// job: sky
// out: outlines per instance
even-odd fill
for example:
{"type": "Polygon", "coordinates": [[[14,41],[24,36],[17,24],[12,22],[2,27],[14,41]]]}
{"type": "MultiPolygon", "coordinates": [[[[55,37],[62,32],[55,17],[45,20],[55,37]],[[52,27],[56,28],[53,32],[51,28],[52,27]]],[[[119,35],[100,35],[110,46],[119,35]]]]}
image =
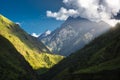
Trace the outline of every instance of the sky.
{"type": "Polygon", "coordinates": [[[56,12],[51,10],[47,10],[47,16],[50,17],[55,18],[57,20],[66,20],[69,16],[70,18],[70,16],[75,18],[78,17],[86,18],[87,19],[94,22],[98,22],[103,21],[107,23],[113,27],[119,22],[120,22],[120,20],[116,19],[115,20],[115,16],[117,16],[119,14],[120,10],[120,0],[63,0],[63,2],[67,7],[67,8],[63,6],[61,6],[61,8],[56,12]]]}
{"type": "MultiPolygon", "coordinates": [[[[120,0],[0,0],[0,14],[4,15],[5,16],[10,19],[16,23],[18,23],[21,25],[21,29],[22,28],[30,34],[34,33],[34,35],[39,34],[41,34],[47,30],[51,30],[52,31],[56,29],[58,27],[69,17],[82,17],[96,22],[103,21],[113,26],[117,23],[120,22],[120,20],[114,18],[114,16],[118,16],[117,15],[120,11],[120,0]]],[[[120,14],[119,15],[120,17],[120,14]]]]}
{"type": "Polygon", "coordinates": [[[60,25],[65,21],[58,21],[52,18],[47,17],[46,15],[46,11],[49,10],[56,11],[62,6],[64,6],[64,3],[63,5],[62,0],[0,0],[0,14],[1,14],[13,21],[20,24],[22,28],[30,34],[34,33],[39,34],[40,34],[46,31],[47,30],[52,30],[52,31],[58,27],[60,27],[60,25]]]}

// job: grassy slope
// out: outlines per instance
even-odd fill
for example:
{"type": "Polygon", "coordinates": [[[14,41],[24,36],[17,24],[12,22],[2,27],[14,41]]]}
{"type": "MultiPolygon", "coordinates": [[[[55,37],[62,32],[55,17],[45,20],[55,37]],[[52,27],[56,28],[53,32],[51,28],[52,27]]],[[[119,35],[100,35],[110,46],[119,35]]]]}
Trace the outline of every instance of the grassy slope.
{"type": "Polygon", "coordinates": [[[44,80],[51,80],[49,79],[58,80],[81,80],[79,79],[88,80],[92,80],[96,79],[103,80],[106,78],[104,77],[113,79],[117,78],[116,80],[119,80],[118,77],[118,74],[115,74],[118,72],[112,73],[113,76],[110,75],[106,77],[106,75],[110,74],[111,73],[110,72],[118,71],[119,73],[120,65],[120,25],[119,23],[116,27],[111,29],[111,30],[97,38],[91,42],[91,43],[87,45],[82,49],[73,54],[72,54],[67,58],[63,60],[58,64],[51,69],[50,70],[50,71],[46,73],[46,75],[43,75],[44,80]],[[95,78],[93,78],[93,76],[94,76],[98,75],[99,73],[99,77],[95,78]],[[105,73],[105,75],[101,74],[104,73],[105,73]],[[92,76],[92,77],[88,77],[88,76],[92,76]],[[112,71],[108,71],[110,70],[112,70],[112,71]],[[85,76],[84,77],[84,78],[81,77],[85,76]],[[60,66],[62,67],[59,67],[60,66]],[[81,76],[82,75],[84,76],[81,76]],[[47,79],[46,77],[47,76],[47,79]],[[104,79],[101,79],[102,78],[104,79]]]}
{"type": "Polygon", "coordinates": [[[32,68],[26,61],[23,57],[15,48],[9,41],[0,35],[0,80],[31,80],[29,79],[33,80],[37,80],[35,72],[32,70],[32,68]]]}
{"type": "Polygon", "coordinates": [[[4,17],[5,16],[0,15],[0,34],[9,40],[21,54],[22,55],[23,55],[26,60],[27,61],[28,61],[30,65],[31,65],[34,70],[37,70],[42,68],[46,68],[46,69],[51,67],[55,64],[58,63],[62,58],[63,60],[63,56],[56,55],[50,54],[46,54],[49,53],[50,53],[48,49],[40,42],[37,41],[37,39],[29,35],[19,27],[20,26],[16,24],[4,17]]]}

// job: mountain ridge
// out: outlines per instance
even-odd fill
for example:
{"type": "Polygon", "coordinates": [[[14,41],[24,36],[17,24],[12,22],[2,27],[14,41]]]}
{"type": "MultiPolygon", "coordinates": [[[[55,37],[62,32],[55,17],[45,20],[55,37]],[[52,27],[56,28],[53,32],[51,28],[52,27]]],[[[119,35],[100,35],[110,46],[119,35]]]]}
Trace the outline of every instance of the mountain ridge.
{"type": "Polygon", "coordinates": [[[18,24],[16,24],[8,19],[1,15],[0,18],[0,35],[1,35],[10,41],[14,46],[20,54],[21,54],[34,70],[38,71],[40,69],[44,69],[42,68],[47,69],[45,70],[40,70],[38,73],[40,74],[44,72],[50,68],[57,63],[62,59],[64,58],[63,56],[51,54],[51,51],[50,53],[49,49],[46,48],[43,43],[37,40],[37,38],[35,38],[28,34],[22,29],[20,27],[18,24]]]}
{"type": "Polygon", "coordinates": [[[83,18],[80,17],[76,18],[69,17],[61,26],[61,27],[58,28],[49,35],[44,38],[40,39],[49,49],[51,52],[60,54],[61,55],[67,56],[79,49],[83,47],[96,37],[108,30],[110,27],[111,26],[106,23],[102,21],[100,22],[93,22],[87,19],[83,18]]]}

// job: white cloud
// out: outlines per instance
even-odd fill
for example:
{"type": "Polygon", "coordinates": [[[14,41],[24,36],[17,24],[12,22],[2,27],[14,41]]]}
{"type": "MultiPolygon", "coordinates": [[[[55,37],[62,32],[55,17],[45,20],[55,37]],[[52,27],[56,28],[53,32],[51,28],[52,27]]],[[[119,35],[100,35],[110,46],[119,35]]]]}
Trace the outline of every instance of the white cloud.
{"type": "Polygon", "coordinates": [[[114,25],[118,22],[120,22],[119,20],[111,19],[113,16],[117,15],[117,14],[120,10],[120,0],[63,0],[63,3],[68,6],[69,9],[63,8],[63,7],[57,12],[47,11],[47,16],[50,17],[56,18],[56,20],[66,20],[69,16],[76,17],[80,16],[81,17],[86,18],[92,21],[97,21],[97,22],[102,20],[108,23],[113,26],[114,25]]]}
{"type": "Polygon", "coordinates": [[[34,37],[39,37],[40,35],[41,34],[32,33],[31,35],[34,37]]]}
{"type": "Polygon", "coordinates": [[[47,16],[50,17],[56,18],[56,20],[65,20],[70,16],[74,16],[74,18],[76,14],[77,16],[78,12],[76,10],[72,9],[70,9],[68,10],[62,7],[58,12],[55,12],[47,11],[47,16]]]}

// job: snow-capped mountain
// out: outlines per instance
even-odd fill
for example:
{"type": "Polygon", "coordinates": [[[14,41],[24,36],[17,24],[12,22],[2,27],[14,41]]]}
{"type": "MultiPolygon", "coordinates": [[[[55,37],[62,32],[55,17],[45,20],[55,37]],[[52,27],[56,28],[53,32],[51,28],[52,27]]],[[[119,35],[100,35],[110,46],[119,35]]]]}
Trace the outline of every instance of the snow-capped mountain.
{"type": "Polygon", "coordinates": [[[106,23],[101,21],[102,22],[93,22],[86,19],[80,17],[76,18],[69,17],[61,26],[61,27],[56,29],[55,31],[51,32],[52,33],[44,37],[41,37],[40,35],[39,39],[54,53],[57,53],[61,55],[67,56],[81,48],[85,46],[85,44],[89,43],[92,40],[96,37],[98,36],[110,28],[110,27],[111,26],[106,23]]]}
{"type": "Polygon", "coordinates": [[[51,34],[51,31],[49,30],[47,30],[39,36],[39,39],[43,39],[44,38],[51,34]]]}

